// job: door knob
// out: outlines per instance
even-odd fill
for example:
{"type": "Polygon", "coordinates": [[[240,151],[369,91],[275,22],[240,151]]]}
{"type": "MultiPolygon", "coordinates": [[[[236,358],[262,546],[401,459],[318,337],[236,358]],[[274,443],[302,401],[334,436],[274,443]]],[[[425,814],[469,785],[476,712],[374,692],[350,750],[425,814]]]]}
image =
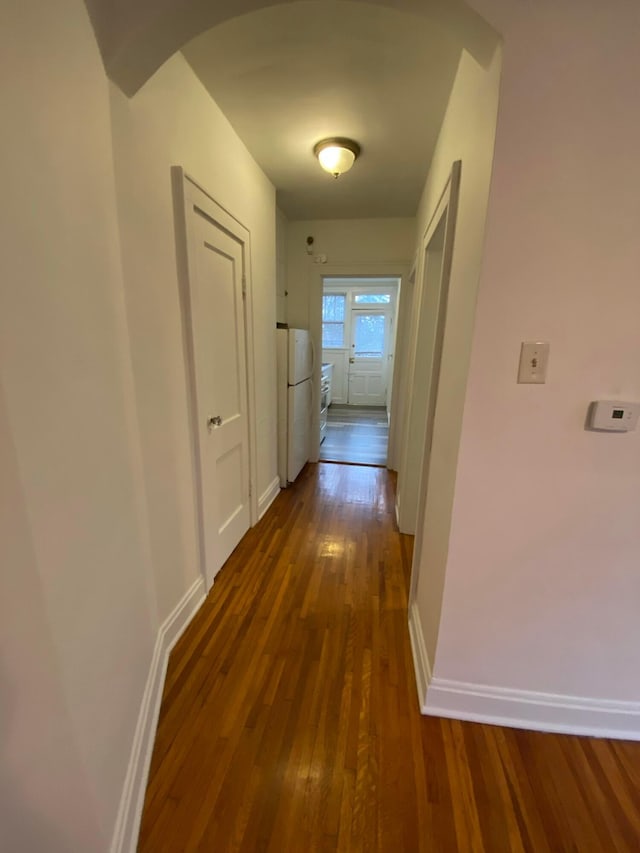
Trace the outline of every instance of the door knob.
{"type": "Polygon", "coordinates": [[[207,419],[207,426],[210,431],[214,427],[218,427],[222,425],[222,416],[212,416],[207,419]]]}
{"type": "Polygon", "coordinates": [[[355,364],[355,358],[351,357],[350,359],[349,357],[349,363],[353,364],[354,362],[355,364]]]}

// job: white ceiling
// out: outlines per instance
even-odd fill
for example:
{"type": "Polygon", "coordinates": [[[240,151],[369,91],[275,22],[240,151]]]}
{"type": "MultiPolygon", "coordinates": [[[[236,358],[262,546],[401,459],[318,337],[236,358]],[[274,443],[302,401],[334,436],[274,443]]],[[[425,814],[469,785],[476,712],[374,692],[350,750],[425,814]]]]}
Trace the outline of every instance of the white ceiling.
{"type": "Polygon", "coordinates": [[[457,67],[461,46],[449,32],[420,17],[370,4],[314,0],[272,7],[228,21],[202,34],[183,48],[183,54],[276,188],[279,206],[290,219],[414,216],[457,67]],[[337,180],[322,171],[312,153],[314,143],[327,136],[347,136],[359,141],[363,152],[351,171],[337,180]]]}

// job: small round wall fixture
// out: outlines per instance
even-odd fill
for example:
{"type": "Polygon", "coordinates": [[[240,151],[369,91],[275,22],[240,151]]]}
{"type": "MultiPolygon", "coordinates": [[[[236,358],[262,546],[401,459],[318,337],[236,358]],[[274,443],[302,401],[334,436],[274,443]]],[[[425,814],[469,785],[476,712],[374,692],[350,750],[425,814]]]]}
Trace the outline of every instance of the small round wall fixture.
{"type": "Polygon", "coordinates": [[[356,142],[347,138],[335,137],[319,141],[314,147],[314,153],[323,169],[337,178],[350,169],[360,153],[360,145],[356,142]]]}

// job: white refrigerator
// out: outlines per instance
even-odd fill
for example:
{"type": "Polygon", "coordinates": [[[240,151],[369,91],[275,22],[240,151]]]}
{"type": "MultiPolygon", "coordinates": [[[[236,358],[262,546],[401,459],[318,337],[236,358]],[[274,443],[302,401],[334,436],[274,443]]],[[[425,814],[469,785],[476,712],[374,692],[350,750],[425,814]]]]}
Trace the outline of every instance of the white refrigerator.
{"type": "Polygon", "coordinates": [[[278,468],[281,488],[294,481],[309,458],[312,409],[312,398],[313,348],[309,331],[300,329],[277,329],[278,399],[278,468]]]}

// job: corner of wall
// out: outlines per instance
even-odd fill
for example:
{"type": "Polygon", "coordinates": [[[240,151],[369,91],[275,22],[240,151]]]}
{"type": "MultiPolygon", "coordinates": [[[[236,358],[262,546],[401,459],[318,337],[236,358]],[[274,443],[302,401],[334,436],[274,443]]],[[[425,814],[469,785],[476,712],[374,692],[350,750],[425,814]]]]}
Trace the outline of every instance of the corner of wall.
{"type": "Polygon", "coordinates": [[[415,599],[409,607],[409,631],[419,704],[422,715],[428,713],[427,706],[428,689],[432,679],[432,668],[427,651],[419,611],[415,599]]]}
{"type": "Polygon", "coordinates": [[[136,850],[145,794],[170,652],[190,623],[206,597],[204,579],[200,576],[192,585],[159,629],[140,709],[111,845],[109,853],[129,853],[136,850]]]}
{"type": "Polygon", "coordinates": [[[567,734],[640,741],[640,702],[628,702],[601,700],[535,691],[513,689],[446,679],[434,676],[428,687],[422,714],[529,730],[567,734]]]}

